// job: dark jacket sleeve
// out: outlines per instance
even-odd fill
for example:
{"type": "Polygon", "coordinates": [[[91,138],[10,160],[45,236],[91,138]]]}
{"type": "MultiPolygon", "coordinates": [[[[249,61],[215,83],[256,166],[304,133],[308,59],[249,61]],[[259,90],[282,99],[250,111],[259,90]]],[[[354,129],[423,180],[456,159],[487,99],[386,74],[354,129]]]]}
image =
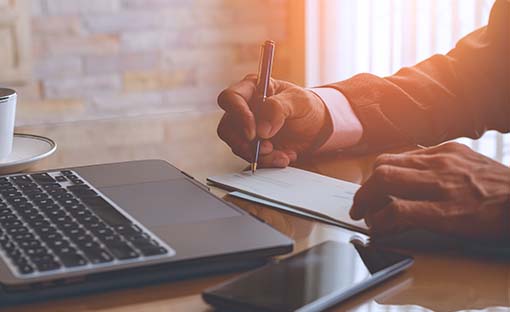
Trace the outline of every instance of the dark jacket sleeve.
{"type": "Polygon", "coordinates": [[[382,78],[369,74],[359,74],[347,80],[330,85],[343,93],[348,99],[361,122],[364,130],[362,142],[372,150],[407,144],[433,145],[451,139],[463,136],[478,138],[487,130],[510,132],[510,0],[497,0],[492,8],[488,25],[471,33],[459,41],[454,49],[445,55],[435,55],[413,67],[403,68],[394,75],[382,78]]]}

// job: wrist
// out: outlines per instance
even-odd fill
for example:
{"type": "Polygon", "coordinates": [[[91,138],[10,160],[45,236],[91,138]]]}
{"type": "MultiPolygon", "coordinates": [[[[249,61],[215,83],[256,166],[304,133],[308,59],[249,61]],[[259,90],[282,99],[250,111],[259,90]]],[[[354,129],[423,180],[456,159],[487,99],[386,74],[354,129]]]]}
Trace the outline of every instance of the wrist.
{"type": "Polygon", "coordinates": [[[321,97],[317,94],[310,90],[306,90],[312,94],[316,101],[316,107],[318,107],[319,120],[320,120],[318,129],[319,130],[314,141],[314,143],[311,149],[311,152],[315,151],[325,144],[328,139],[330,138],[334,131],[333,121],[326,105],[321,97]]]}

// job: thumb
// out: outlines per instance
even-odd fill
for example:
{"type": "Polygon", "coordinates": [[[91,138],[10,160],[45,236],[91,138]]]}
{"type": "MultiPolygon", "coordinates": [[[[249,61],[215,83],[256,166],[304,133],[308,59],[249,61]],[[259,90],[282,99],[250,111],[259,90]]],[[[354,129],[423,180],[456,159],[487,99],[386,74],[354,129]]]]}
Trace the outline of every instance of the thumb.
{"type": "Polygon", "coordinates": [[[257,134],[260,138],[269,139],[278,133],[283,126],[287,118],[291,117],[293,112],[291,102],[284,92],[279,94],[269,97],[256,109],[257,129],[257,134]]]}

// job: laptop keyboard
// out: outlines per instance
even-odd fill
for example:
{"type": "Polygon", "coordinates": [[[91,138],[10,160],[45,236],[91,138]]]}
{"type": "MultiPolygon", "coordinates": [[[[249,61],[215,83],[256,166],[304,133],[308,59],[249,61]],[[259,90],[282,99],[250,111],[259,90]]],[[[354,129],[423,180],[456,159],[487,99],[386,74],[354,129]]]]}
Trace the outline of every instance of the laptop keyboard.
{"type": "Polygon", "coordinates": [[[100,266],[120,264],[131,262],[142,261],[147,258],[167,257],[173,255],[174,251],[127,214],[121,212],[104,196],[75,172],[65,170],[54,172],[6,176],[0,178],[0,253],[15,275],[24,277],[93,268],[100,266]]]}

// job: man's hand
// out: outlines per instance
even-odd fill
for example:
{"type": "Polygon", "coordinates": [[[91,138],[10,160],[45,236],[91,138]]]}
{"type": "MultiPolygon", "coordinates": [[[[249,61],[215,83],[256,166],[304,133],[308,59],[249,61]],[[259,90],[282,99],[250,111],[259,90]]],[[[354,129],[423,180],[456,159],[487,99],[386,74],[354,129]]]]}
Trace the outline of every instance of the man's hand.
{"type": "Polygon", "coordinates": [[[258,107],[254,107],[253,102],[256,85],[256,79],[255,75],[249,75],[245,79],[222,91],[218,98],[218,103],[225,113],[217,129],[219,137],[229,145],[234,153],[248,161],[252,161],[254,150],[253,143],[257,136],[262,139],[260,152],[259,165],[263,167],[286,167],[291,162],[295,161],[299,155],[313,147],[331,126],[325,106],[320,98],[312,92],[288,82],[276,80],[271,80],[266,102],[258,107]]]}
{"type": "Polygon", "coordinates": [[[458,237],[484,239],[501,239],[510,237],[510,168],[477,153],[463,145],[455,143],[447,143],[432,148],[395,155],[385,154],[377,158],[373,174],[359,190],[354,199],[354,203],[350,213],[352,218],[357,219],[364,218],[374,235],[379,235],[400,232],[410,229],[422,229],[458,237]]]}

